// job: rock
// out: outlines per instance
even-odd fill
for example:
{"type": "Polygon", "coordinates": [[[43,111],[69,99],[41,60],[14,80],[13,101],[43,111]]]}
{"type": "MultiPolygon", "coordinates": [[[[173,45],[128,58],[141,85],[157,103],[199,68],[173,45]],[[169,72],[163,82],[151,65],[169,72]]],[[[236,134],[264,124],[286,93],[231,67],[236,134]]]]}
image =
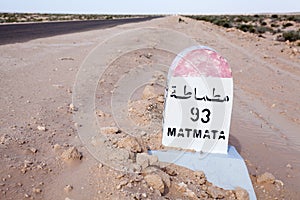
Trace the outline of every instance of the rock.
{"type": "Polygon", "coordinates": [[[140,173],[142,169],[141,166],[136,163],[134,163],[131,165],[132,167],[133,172],[138,173],[140,173]]]}
{"type": "Polygon", "coordinates": [[[279,192],[282,188],[283,190],[284,184],[281,180],[275,180],[275,183],[274,183],[276,187],[276,188],[279,192]]]}
{"type": "Polygon", "coordinates": [[[298,49],[296,48],[292,48],[292,53],[296,55],[298,53],[298,49]]]}
{"type": "Polygon", "coordinates": [[[120,189],[124,186],[128,184],[128,180],[122,180],[117,187],[117,189],[120,189]]]}
{"type": "Polygon", "coordinates": [[[249,194],[248,194],[247,190],[244,189],[240,187],[237,187],[235,190],[235,192],[237,200],[249,200],[249,194]]]}
{"type": "Polygon", "coordinates": [[[132,193],[131,195],[131,199],[137,200],[141,200],[141,194],[139,193],[132,193]]]}
{"type": "Polygon", "coordinates": [[[125,177],[126,174],[124,173],[122,173],[116,176],[117,179],[121,179],[121,178],[125,177]]]}
{"type": "Polygon", "coordinates": [[[274,175],[268,172],[265,172],[265,173],[257,177],[257,183],[272,183],[272,185],[275,181],[275,179],[274,175]]]}
{"type": "Polygon", "coordinates": [[[136,163],[141,166],[142,169],[144,169],[148,167],[149,166],[149,162],[148,155],[147,153],[139,153],[141,154],[137,154],[136,157],[136,163]]]}
{"type": "Polygon", "coordinates": [[[202,178],[201,177],[198,181],[198,184],[202,185],[206,183],[206,177],[202,178]]]}
{"type": "Polygon", "coordinates": [[[142,174],[146,175],[144,174],[155,174],[159,176],[160,176],[163,181],[166,188],[170,188],[171,184],[171,181],[169,175],[156,166],[149,166],[143,170],[142,173],[142,174]]]}
{"type": "Polygon", "coordinates": [[[276,107],[276,104],[272,104],[271,107],[272,108],[276,107]]]}
{"type": "Polygon", "coordinates": [[[43,191],[39,188],[33,188],[32,192],[33,190],[33,193],[41,193],[43,191]]]}
{"type": "Polygon", "coordinates": [[[81,160],[82,156],[82,155],[78,150],[76,147],[70,147],[70,148],[63,152],[61,156],[63,160],[67,161],[72,160],[81,160]]]}
{"type": "Polygon", "coordinates": [[[158,175],[161,177],[164,183],[165,187],[170,188],[171,186],[171,181],[169,175],[162,171],[159,171],[158,175]]]}
{"type": "Polygon", "coordinates": [[[233,32],[237,30],[234,28],[228,28],[227,27],[226,32],[233,32]]]}
{"type": "Polygon", "coordinates": [[[164,170],[168,175],[172,176],[176,176],[178,174],[176,170],[172,167],[170,167],[166,166],[164,169],[164,170]]]}
{"type": "Polygon", "coordinates": [[[100,129],[100,133],[103,134],[116,134],[120,132],[119,128],[117,127],[103,127],[100,129]]]}
{"type": "Polygon", "coordinates": [[[158,157],[154,155],[148,155],[149,163],[149,165],[154,165],[158,164],[159,160],[158,162],[158,157]]]}
{"type": "Polygon", "coordinates": [[[200,199],[208,199],[208,195],[205,191],[201,190],[200,192],[200,196],[203,197],[200,199]]]}
{"type": "Polygon", "coordinates": [[[20,169],[21,173],[25,174],[27,172],[27,168],[24,167],[20,169]]]}
{"type": "Polygon", "coordinates": [[[196,194],[191,190],[187,188],[185,194],[184,192],[184,196],[186,196],[190,199],[198,199],[196,194]]]}
{"type": "Polygon", "coordinates": [[[147,198],[147,194],[146,193],[142,193],[141,195],[143,198],[147,198]]]}
{"type": "Polygon", "coordinates": [[[46,127],[44,126],[39,126],[41,125],[37,126],[37,129],[40,131],[46,131],[46,127]]]}
{"type": "Polygon", "coordinates": [[[142,169],[144,169],[148,167],[150,165],[154,165],[158,163],[158,157],[153,155],[149,155],[148,153],[140,153],[136,155],[136,163],[142,167],[142,169]]]}
{"type": "Polygon", "coordinates": [[[158,102],[160,103],[164,103],[164,97],[162,96],[158,96],[157,99],[158,102]]]}
{"type": "Polygon", "coordinates": [[[5,134],[1,136],[0,139],[0,144],[8,144],[8,142],[11,138],[7,135],[5,134]]]}
{"type": "Polygon", "coordinates": [[[225,191],[220,188],[213,186],[208,186],[207,191],[208,194],[212,196],[212,198],[217,199],[217,198],[220,199],[224,198],[225,194],[225,191]]]}
{"type": "Polygon", "coordinates": [[[75,106],[72,102],[69,106],[69,109],[72,111],[78,111],[78,108],[76,107],[75,106]]]}
{"type": "Polygon", "coordinates": [[[159,191],[161,194],[165,192],[164,191],[165,187],[163,181],[159,175],[155,174],[149,174],[144,177],[144,179],[150,187],[151,187],[159,191]]]}
{"type": "Polygon", "coordinates": [[[231,190],[227,190],[225,193],[225,199],[231,200],[235,200],[236,198],[235,191],[231,190]]]}
{"type": "Polygon", "coordinates": [[[152,55],[151,53],[148,53],[143,55],[148,59],[149,59],[153,56],[152,55]]]}
{"type": "Polygon", "coordinates": [[[202,185],[206,183],[206,177],[203,171],[195,171],[194,174],[198,179],[197,182],[198,184],[202,185]]]}
{"type": "Polygon", "coordinates": [[[203,171],[195,171],[194,174],[197,178],[205,178],[205,175],[203,171]]]}
{"type": "Polygon", "coordinates": [[[100,110],[97,110],[96,113],[99,117],[103,117],[110,116],[104,112],[100,110]]]}
{"type": "Polygon", "coordinates": [[[202,185],[201,188],[203,191],[207,191],[208,190],[208,186],[206,185],[202,185]]]}
{"type": "Polygon", "coordinates": [[[117,146],[120,148],[124,148],[132,152],[137,153],[141,152],[142,150],[142,149],[136,138],[132,137],[128,137],[121,139],[117,144],[117,146]]]}
{"type": "Polygon", "coordinates": [[[292,165],[291,164],[287,164],[286,167],[290,169],[292,169],[292,165]]]}
{"type": "Polygon", "coordinates": [[[71,192],[73,190],[73,186],[69,185],[67,185],[64,187],[64,191],[67,193],[71,192]]]}
{"type": "Polygon", "coordinates": [[[144,89],[142,95],[142,99],[146,99],[144,100],[150,99],[156,97],[155,90],[155,88],[153,86],[149,85],[147,85],[144,89]]]}
{"type": "Polygon", "coordinates": [[[181,192],[182,193],[186,192],[187,188],[187,186],[184,182],[180,182],[182,183],[178,183],[176,186],[178,187],[176,187],[177,191],[181,192]]]}
{"type": "Polygon", "coordinates": [[[57,144],[53,145],[54,152],[55,151],[59,151],[61,148],[62,147],[58,144],[57,144]]]}
{"type": "Polygon", "coordinates": [[[25,193],[24,196],[26,198],[30,198],[31,196],[29,194],[25,193]]]}
{"type": "Polygon", "coordinates": [[[37,149],[33,147],[29,148],[29,149],[32,153],[36,153],[37,151],[37,149]]]}

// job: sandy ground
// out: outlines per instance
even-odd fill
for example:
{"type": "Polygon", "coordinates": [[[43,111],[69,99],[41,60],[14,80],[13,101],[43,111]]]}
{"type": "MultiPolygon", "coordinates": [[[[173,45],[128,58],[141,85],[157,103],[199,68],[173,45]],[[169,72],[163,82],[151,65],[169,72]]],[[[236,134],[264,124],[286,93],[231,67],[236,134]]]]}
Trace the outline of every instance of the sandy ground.
{"type": "MultiPolygon", "coordinates": [[[[267,40],[232,29],[228,30],[203,22],[187,19],[179,24],[177,16],[172,16],[140,23],[123,25],[108,29],[69,34],[33,40],[22,43],[0,45],[0,136],[1,162],[0,199],[153,199],[169,199],[222,198],[208,189],[210,183],[200,184],[201,176],[181,168],[159,164],[155,173],[152,168],[138,169],[139,173],[126,173],[101,164],[80,140],[77,129],[80,124],[75,124],[72,113],[79,112],[72,104],[73,87],[80,67],[91,51],[100,43],[111,36],[133,28],[150,27],[171,29],[185,34],[200,44],[209,46],[215,49],[228,60],[232,68],[234,81],[234,101],[230,140],[230,144],[234,145],[246,161],[258,199],[295,199],[299,198],[300,174],[299,152],[300,148],[300,126],[299,105],[300,93],[299,82],[300,78],[299,47],[294,47],[290,44],[267,40]],[[265,171],[272,173],[277,180],[257,181],[265,171]],[[160,191],[159,181],[163,181],[164,191],[160,191]],[[154,186],[151,182],[152,178],[156,180],[154,186]],[[164,177],[159,179],[154,174],[164,177]]],[[[116,126],[110,106],[111,97],[120,85],[120,74],[127,74],[128,70],[139,71],[145,68],[147,72],[153,70],[154,77],[148,81],[154,85],[155,95],[148,98],[142,97],[144,88],[137,88],[128,103],[129,116],[140,128],[152,121],[157,124],[132,141],[122,127],[106,137],[115,148],[129,149],[129,158],[135,160],[138,153],[150,149],[160,148],[161,127],[160,123],[163,102],[161,96],[163,89],[160,85],[165,83],[167,68],[147,67],[155,63],[170,64],[175,55],[168,52],[151,48],[133,51],[120,56],[108,65],[95,93],[97,116],[101,126],[116,126]]],[[[241,192],[230,192],[223,195],[224,198],[237,198],[241,192]]]]}

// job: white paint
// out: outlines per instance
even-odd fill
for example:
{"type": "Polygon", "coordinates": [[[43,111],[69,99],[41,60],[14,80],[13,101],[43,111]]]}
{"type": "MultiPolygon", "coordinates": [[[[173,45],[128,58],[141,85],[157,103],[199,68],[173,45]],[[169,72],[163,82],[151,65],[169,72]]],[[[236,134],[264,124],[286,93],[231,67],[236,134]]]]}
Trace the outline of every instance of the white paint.
{"type": "Polygon", "coordinates": [[[232,78],[203,77],[171,77],[168,83],[168,89],[166,93],[166,98],[164,114],[163,133],[162,144],[166,146],[195,150],[196,151],[227,154],[228,142],[232,109],[233,91],[233,82],[232,78]],[[195,108],[199,108],[199,119],[196,121],[191,120],[197,117],[190,112],[193,107],[193,114],[197,113],[195,108]],[[173,130],[176,129],[176,136],[171,136],[170,131],[168,137],[168,130],[173,130]],[[217,100],[218,99],[225,102],[207,101],[206,97],[217,100]],[[201,137],[194,135],[194,130],[198,131],[201,130],[201,137]],[[205,97],[206,100],[195,100],[195,89],[196,87],[196,97],[199,98],[205,97]],[[181,129],[182,127],[184,136],[178,135],[180,127],[181,129]],[[210,138],[204,137],[206,129],[207,131],[208,129],[210,138]],[[173,96],[175,94],[182,97],[186,97],[186,99],[180,99],[173,96]],[[224,132],[225,140],[223,137],[219,138],[221,130],[224,132]],[[212,130],[217,130],[214,140],[212,130]],[[184,95],[184,87],[186,84],[186,95],[184,95]],[[209,120],[206,116],[210,110],[209,120]],[[193,129],[189,132],[184,129],[193,129]],[[213,97],[213,88],[215,88],[215,92],[213,97]],[[172,86],[176,86],[175,92],[172,86]],[[201,118],[204,122],[209,121],[206,123],[202,123],[201,118]],[[190,133],[188,138],[188,132],[190,133]]]}

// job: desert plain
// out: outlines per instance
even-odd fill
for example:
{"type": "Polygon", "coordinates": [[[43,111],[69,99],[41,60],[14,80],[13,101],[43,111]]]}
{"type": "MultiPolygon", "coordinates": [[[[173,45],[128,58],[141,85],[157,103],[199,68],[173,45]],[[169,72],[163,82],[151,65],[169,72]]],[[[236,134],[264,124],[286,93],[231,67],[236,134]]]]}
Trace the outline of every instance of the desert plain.
{"type": "MultiPolygon", "coordinates": [[[[234,95],[229,144],[234,146],[245,160],[258,199],[299,199],[300,173],[300,162],[299,158],[300,146],[300,102],[300,48],[297,42],[279,41],[269,35],[262,37],[252,33],[246,33],[233,27],[228,29],[206,22],[180,16],[166,16],[147,21],[120,25],[106,28],[33,39],[28,41],[4,44],[0,46],[0,179],[0,199],[175,199],[246,199],[247,195],[241,187],[228,191],[215,187],[205,179],[205,174],[173,165],[158,162],[156,157],[145,155],[148,149],[164,149],[161,143],[164,90],[168,69],[176,55],[171,50],[155,48],[155,43],[168,36],[160,30],[173,31],[200,45],[210,46],[227,59],[231,67],[234,83],[234,95]],[[134,37],[134,30],[149,30],[159,30],[147,48],[140,48],[122,53],[104,66],[101,75],[95,74],[98,86],[92,95],[95,103],[94,112],[100,130],[97,137],[87,141],[77,132],[87,124],[79,124],[73,116],[81,112],[82,105],[78,105],[74,102],[76,85],[80,73],[84,73],[82,67],[89,61],[91,53],[96,50],[109,51],[109,49],[101,49],[101,45],[114,40],[113,38],[130,31],[134,37]],[[123,158],[127,159],[126,163],[132,171],[115,167],[123,158]],[[127,82],[131,92],[128,98],[120,89],[127,82]],[[137,87],[133,87],[134,81],[146,80],[137,87]],[[100,152],[94,152],[89,147],[88,142],[100,152]],[[125,126],[130,122],[136,126],[132,127],[125,126]]],[[[173,46],[182,42],[173,37],[173,46]]],[[[137,37],[135,45],[144,40],[137,37]]],[[[111,49],[119,49],[116,45],[111,49]]]]}

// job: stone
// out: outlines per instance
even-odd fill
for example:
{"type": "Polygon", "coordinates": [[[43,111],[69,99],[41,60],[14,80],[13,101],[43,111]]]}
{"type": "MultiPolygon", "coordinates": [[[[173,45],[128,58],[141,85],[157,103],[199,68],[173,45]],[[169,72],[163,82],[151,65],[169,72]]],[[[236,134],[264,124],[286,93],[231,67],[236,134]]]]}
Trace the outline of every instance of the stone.
{"type": "Polygon", "coordinates": [[[206,183],[206,177],[202,178],[201,177],[198,181],[199,184],[202,185],[206,183]]]}
{"type": "Polygon", "coordinates": [[[147,198],[147,194],[146,193],[142,193],[142,197],[145,198],[147,198]]]}
{"type": "Polygon", "coordinates": [[[167,167],[165,167],[165,171],[168,175],[172,176],[176,176],[178,174],[176,170],[172,167],[165,166],[167,167]]]}
{"type": "Polygon", "coordinates": [[[44,126],[39,126],[41,125],[37,126],[37,129],[40,131],[46,131],[46,127],[44,126]]]}
{"type": "Polygon", "coordinates": [[[150,165],[154,165],[158,163],[158,157],[153,155],[149,155],[148,153],[140,153],[136,155],[136,163],[142,167],[142,169],[144,169],[148,167],[150,165]]]}
{"type": "Polygon", "coordinates": [[[185,194],[184,192],[184,196],[188,197],[190,199],[198,199],[196,194],[191,190],[187,188],[185,194]]]}
{"type": "Polygon", "coordinates": [[[171,184],[170,176],[159,168],[160,167],[154,166],[148,166],[147,168],[143,169],[142,174],[155,174],[160,176],[163,181],[166,188],[170,188],[171,184]]]}
{"type": "Polygon", "coordinates": [[[70,148],[63,152],[61,156],[63,160],[67,161],[72,160],[81,160],[82,156],[82,155],[78,150],[76,147],[70,147],[70,148]]]}
{"type": "Polygon", "coordinates": [[[235,200],[236,198],[235,192],[232,190],[227,190],[225,193],[225,199],[231,200],[235,200]]]}
{"type": "Polygon", "coordinates": [[[178,183],[176,188],[177,190],[178,191],[182,193],[186,192],[187,188],[187,185],[183,182],[179,182],[181,183],[178,183]]]}
{"type": "Polygon", "coordinates": [[[155,88],[153,86],[149,85],[147,85],[144,89],[142,94],[142,98],[146,100],[149,99],[156,97],[155,90],[155,88]]]}
{"type": "Polygon", "coordinates": [[[206,183],[206,177],[203,171],[195,171],[194,173],[195,177],[199,178],[197,180],[198,185],[199,184],[202,185],[206,183]]]}
{"type": "Polygon", "coordinates": [[[72,102],[69,106],[69,109],[72,111],[78,111],[78,108],[76,107],[75,106],[72,102]]]}
{"type": "Polygon", "coordinates": [[[279,180],[275,180],[275,184],[279,186],[283,187],[284,185],[283,181],[279,180]]]}
{"type": "Polygon", "coordinates": [[[236,187],[238,188],[235,188],[236,199],[239,200],[249,200],[249,195],[247,191],[247,190],[244,189],[240,187],[236,187]]]}
{"type": "Polygon", "coordinates": [[[0,144],[8,144],[8,142],[10,139],[11,138],[7,135],[5,134],[1,136],[0,139],[0,144]]]}
{"type": "Polygon", "coordinates": [[[100,133],[103,134],[116,134],[120,132],[119,128],[117,127],[104,127],[100,128],[100,133]]]}
{"type": "Polygon", "coordinates": [[[132,137],[128,137],[121,139],[117,144],[117,146],[120,148],[124,148],[134,153],[137,153],[142,152],[142,149],[136,138],[132,137]]]}
{"type": "Polygon", "coordinates": [[[287,164],[286,167],[290,169],[292,169],[292,165],[291,164],[287,164]]]}
{"type": "Polygon", "coordinates": [[[32,153],[36,153],[37,151],[37,149],[33,147],[29,148],[29,149],[32,153]]]}
{"type": "Polygon", "coordinates": [[[164,97],[162,96],[158,96],[157,99],[158,102],[160,103],[164,103],[164,97]]]}
{"type": "Polygon", "coordinates": [[[200,195],[203,199],[207,199],[208,198],[208,194],[204,191],[202,191],[204,190],[200,191],[200,195]]]}
{"type": "Polygon", "coordinates": [[[213,186],[208,186],[207,193],[213,197],[211,198],[218,199],[216,198],[220,199],[224,198],[225,194],[225,191],[220,188],[213,186]]]}
{"type": "Polygon", "coordinates": [[[64,191],[67,193],[71,192],[73,190],[73,186],[69,185],[67,185],[64,187],[64,191]]]}
{"type": "Polygon", "coordinates": [[[258,176],[257,179],[257,183],[272,183],[272,185],[275,181],[275,179],[274,175],[268,172],[266,172],[263,174],[258,176]]]}
{"type": "Polygon", "coordinates": [[[151,165],[155,165],[158,164],[158,157],[154,155],[148,155],[149,163],[150,167],[151,165]]]}
{"type": "Polygon", "coordinates": [[[205,178],[205,175],[203,171],[195,171],[194,174],[197,178],[205,178]]]}
{"type": "Polygon", "coordinates": [[[120,189],[124,186],[128,184],[128,180],[122,180],[117,187],[117,189],[120,189]]]}
{"type": "Polygon", "coordinates": [[[57,144],[53,145],[54,152],[55,151],[57,151],[61,149],[61,146],[58,144],[57,144]]]}
{"type": "Polygon", "coordinates": [[[149,166],[149,162],[148,155],[147,153],[139,153],[141,154],[137,154],[136,157],[136,163],[141,166],[142,169],[144,169],[148,167],[149,166]]]}
{"type": "Polygon", "coordinates": [[[151,187],[159,191],[161,194],[165,192],[164,191],[165,187],[162,179],[159,175],[155,174],[149,174],[145,176],[144,179],[150,187],[151,187]]]}
{"type": "Polygon", "coordinates": [[[33,188],[32,192],[33,190],[33,193],[41,193],[43,191],[39,188],[33,188]]]}
{"type": "Polygon", "coordinates": [[[99,117],[103,117],[110,116],[104,112],[100,110],[97,110],[96,113],[99,117]]]}
{"type": "Polygon", "coordinates": [[[162,171],[159,171],[158,175],[161,177],[164,183],[165,187],[170,188],[171,186],[171,181],[169,175],[162,171]]]}
{"type": "Polygon", "coordinates": [[[99,169],[103,167],[103,164],[101,163],[99,163],[98,166],[99,169]]]}

